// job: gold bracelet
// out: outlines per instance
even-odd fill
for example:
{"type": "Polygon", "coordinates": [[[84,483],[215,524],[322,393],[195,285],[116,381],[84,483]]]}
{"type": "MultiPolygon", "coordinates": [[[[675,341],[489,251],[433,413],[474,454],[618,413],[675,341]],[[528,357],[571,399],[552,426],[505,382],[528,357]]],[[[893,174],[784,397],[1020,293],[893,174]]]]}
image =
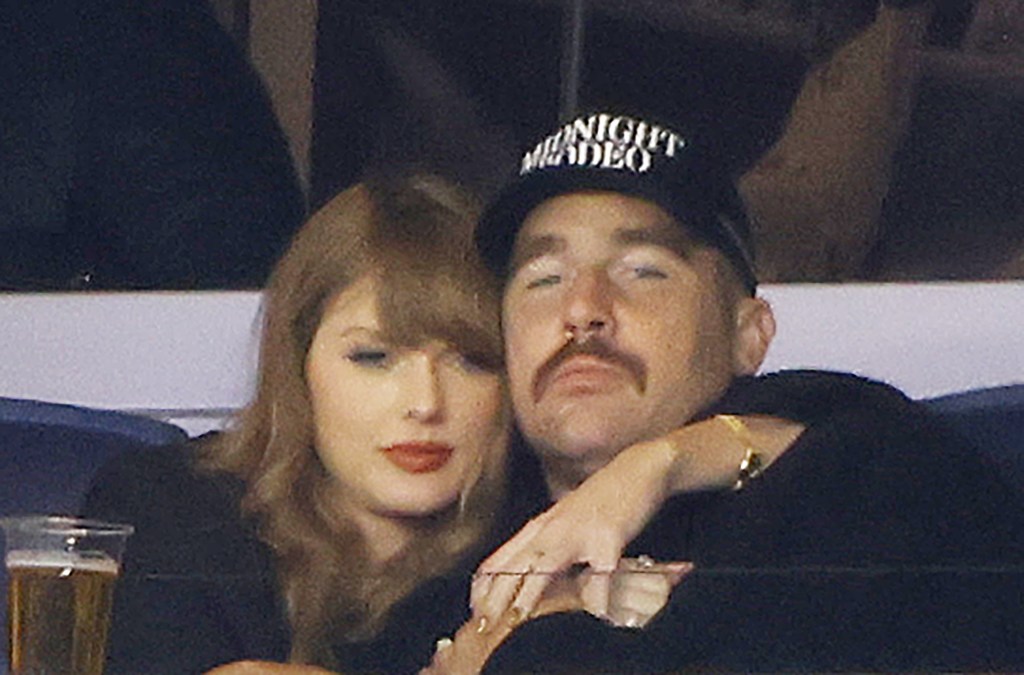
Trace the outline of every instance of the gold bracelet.
{"type": "Polygon", "coordinates": [[[751,480],[757,477],[764,471],[765,465],[762,455],[756,451],[751,440],[751,435],[745,423],[737,416],[725,414],[714,415],[714,419],[719,420],[729,428],[744,447],[745,453],[739,465],[737,477],[732,487],[732,491],[739,491],[751,480]]]}

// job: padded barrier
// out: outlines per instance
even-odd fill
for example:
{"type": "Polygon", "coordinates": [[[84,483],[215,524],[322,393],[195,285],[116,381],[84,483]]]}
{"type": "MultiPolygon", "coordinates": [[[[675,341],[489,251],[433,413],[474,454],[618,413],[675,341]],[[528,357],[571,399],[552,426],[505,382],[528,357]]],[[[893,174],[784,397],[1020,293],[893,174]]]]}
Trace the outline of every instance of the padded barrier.
{"type": "MultiPolygon", "coordinates": [[[[188,435],[178,426],[126,413],[22,399],[0,398],[0,516],[36,513],[75,514],[97,470],[118,453],[133,451],[144,451],[147,447],[184,442],[188,435]]],[[[0,651],[0,672],[6,672],[6,647],[0,651]]],[[[6,603],[0,603],[0,626],[6,625],[6,603]]],[[[0,587],[6,588],[6,567],[0,567],[0,587]]]]}
{"type": "Polygon", "coordinates": [[[981,452],[988,456],[1003,472],[1010,481],[1024,491],[1024,384],[1004,386],[972,390],[924,400],[925,404],[947,421],[981,452]]]}

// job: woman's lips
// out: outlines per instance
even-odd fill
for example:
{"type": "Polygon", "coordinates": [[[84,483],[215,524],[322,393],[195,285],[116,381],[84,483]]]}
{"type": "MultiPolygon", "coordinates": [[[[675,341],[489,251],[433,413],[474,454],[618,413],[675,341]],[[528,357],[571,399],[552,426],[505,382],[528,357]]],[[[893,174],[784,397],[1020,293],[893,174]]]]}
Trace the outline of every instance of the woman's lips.
{"type": "Polygon", "coordinates": [[[451,446],[439,443],[423,442],[398,443],[382,449],[386,458],[396,466],[404,471],[414,474],[427,473],[437,471],[447,464],[454,450],[451,446]]]}

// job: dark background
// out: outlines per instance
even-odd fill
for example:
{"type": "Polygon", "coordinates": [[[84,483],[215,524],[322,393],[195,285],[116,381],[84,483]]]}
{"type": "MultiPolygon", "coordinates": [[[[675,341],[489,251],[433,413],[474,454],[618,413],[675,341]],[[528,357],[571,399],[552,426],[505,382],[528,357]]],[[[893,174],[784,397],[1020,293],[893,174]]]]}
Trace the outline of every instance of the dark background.
{"type": "MultiPolygon", "coordinates": [[[[553,128],[561,115],[566,2],[552,0],[317,0],[312,71],[313,86],[307,164],[297,173],[266,89],[250,57],[250,19],[258,4],[237,0],[0,0],[0,42],[6,45],[0,75],[0,290],[257,288],[306,212],[378,165],[413,164],[450,175],[489,196],[516,165],[522,150],[553,128]]],[[[925,69],[916,92],[910,124],[893,161],[892,177],[868,256],[838,273],[796,272],[791,281],[1014,278],[1024,276],[1024,114],[1024,10],[1016,0],[937,0],[924,47],[949,59],[925,69]],[[971,46],[973,60],[959,58],[979,7],[1003,6],[1002,23],[971,46]]],[[[738,176],[776,142],[808,69],[854,38],[875,19],[879,3],[865,0],[588,0],[585,15],[577,107],[639,110],[687,129],[711,130],[738,176]]],[[[286,62],[295,46],[283,42],[262,56],[286,62]]]]}

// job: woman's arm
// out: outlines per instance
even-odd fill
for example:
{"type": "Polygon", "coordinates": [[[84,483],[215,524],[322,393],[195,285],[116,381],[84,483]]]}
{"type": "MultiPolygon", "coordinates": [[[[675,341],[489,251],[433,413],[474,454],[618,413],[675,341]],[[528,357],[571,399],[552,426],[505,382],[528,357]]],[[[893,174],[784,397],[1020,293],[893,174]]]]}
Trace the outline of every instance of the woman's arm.
{"type": "Polygon", "coordinates": [[[790,447],[805,427],[800,423],[773,417],[744,416],[738,419],[747,431],[741,434],[717,417],[690,424],[656,440],[640,443],[623,450],[611,462],[526,525],[522,530],[481,564],[473,584],[472,601],[474,612],[495,622],[508,606],[530,615],[554,575],[581,563],[600,574],[587,575],[580,592],[584,610],[601,617],[609,612],[611,577],[623,550],[672,495],[691,492],[726,489],[736,484],[748,447],[754,450],[765,467],[790,447]]]}
{"type": "MultiPolygon", "coordinates": [[[[492,623],[475,617],[461,627],[452,639],[439,641],[433,661],[420,675],[449,675],[480,672],[493,652],[520,626],[528,620],[551,614],[584,610],[580,594],[587,577],[597,573],[585,569],[578,575],[559,575],[547,587],[542,598],[529,616],[519,613],[515,607],[509,608],[492,623]]],[[[614,626],[637,629],[642,628],[666,606],[672,590],[693,567],[690,563],[657,563],[649,559],[627,559],[620,560],[616,569],[610,575],[610,599],[606,620],[614,626]]]]}

